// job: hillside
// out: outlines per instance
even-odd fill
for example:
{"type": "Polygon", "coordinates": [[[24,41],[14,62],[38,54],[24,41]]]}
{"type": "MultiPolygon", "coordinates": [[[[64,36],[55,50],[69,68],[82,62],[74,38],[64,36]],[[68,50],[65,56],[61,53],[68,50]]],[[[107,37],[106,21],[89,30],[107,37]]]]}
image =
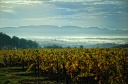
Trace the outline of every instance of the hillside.
{"type": "Polygon", "coordinates": [[[5,34],[1,32],[0,33],[0,49],[14,49],[21,48],[19,49],[33,48],[38,48],[39,47],[37,43],[31,40],[27,40],[23,38],[15,37],[17,36],[10,37],[10,36],[5,34]]]}
{"type": "Polygon", "coordinates": [[[111,30],[106,28],[90,27],[85,28],[76,26],[64,26],[58,27],[60,26],[45,25],[42,25],[38,26],[28,26],[12,27],[8,27],[0,28],[0,31],[8,34],[9,35],[13,36],[15,35],[20,37],[33,36],[47,36],[51,37],[66,36],[128,36],[128,30],[111,30]]]}

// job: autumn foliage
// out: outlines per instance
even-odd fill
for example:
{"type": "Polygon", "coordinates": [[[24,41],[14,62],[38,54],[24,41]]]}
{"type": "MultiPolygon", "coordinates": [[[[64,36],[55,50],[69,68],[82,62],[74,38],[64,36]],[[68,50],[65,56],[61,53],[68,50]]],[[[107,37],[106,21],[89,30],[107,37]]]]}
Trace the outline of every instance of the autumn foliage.
{"type": "Polygon", "coordinates": [[[99,84],[127,84],[128,82],[128,48],[91,48],[87,49],[83,48],[73,48],[69,49],[63,48],[65,49],[35,49],[15,50],[0,50],[0,56],[4,57],[3,58],[3,62],[5,65],[6,66],[15,66],[13,65],[26,67],[28,68],[23,71],[28,71],[35,70],[36,68],[35,74],[38,75],[43,76],[42,72],[44,71],[46,73],[57,74],[59,80],[56,81],[59,81],[62,75],[63,77],[61,78],[66,78],[68,77],[71,81],[78,82],[83,81],[85,82],[89,80],[99,84]],[[35,67],[35,69],[32,68],[35,67]]]}

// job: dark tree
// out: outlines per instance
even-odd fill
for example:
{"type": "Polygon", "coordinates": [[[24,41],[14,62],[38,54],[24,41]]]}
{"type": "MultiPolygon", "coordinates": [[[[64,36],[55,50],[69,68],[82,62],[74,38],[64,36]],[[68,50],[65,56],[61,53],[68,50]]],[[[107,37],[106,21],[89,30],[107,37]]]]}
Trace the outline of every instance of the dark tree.
{"type": "Polygon", "coordinates": [[[83,47],[83,45],[80,45],[81,50],[83,47]]]}
{"type": "Polygon", "coordinates": [[[20,43],[20,39],[18,37],[14,36],[12,38],[12,42],[11,40],[12,44],[11,45],[16,48],[19,48],[20,46],[19,41],[20,43]]]}
{"type": "Polygon", "coordinates": [[[9,48],[11,44],[11,37],[1,32],[0,35],[0,48],[9,48]]]}

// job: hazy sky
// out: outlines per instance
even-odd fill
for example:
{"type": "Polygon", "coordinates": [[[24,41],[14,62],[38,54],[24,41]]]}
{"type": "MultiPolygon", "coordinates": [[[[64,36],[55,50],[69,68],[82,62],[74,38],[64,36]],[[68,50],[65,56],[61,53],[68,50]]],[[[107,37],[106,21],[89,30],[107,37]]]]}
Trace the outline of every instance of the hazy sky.
{"type": "Polygon", "coordinates": [[[0,27],[15,26],[35,25],[50,25],[65,26],[69,25],[71,26],[90,27],[98,27],[102,28],[119,29],[128,29],[128,0],[0,0],[0,27]]]}

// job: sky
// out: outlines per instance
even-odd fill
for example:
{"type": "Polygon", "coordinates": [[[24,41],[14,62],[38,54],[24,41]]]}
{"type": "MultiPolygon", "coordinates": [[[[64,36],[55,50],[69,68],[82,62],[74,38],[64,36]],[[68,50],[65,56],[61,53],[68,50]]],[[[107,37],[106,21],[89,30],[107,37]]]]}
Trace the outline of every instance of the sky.
{"type": "Polygon", "coordinates": [[[0,0],[0,28],[3,27],[14,27],[19,26],[38,25],[47,25],[66,26],[70,26],[89,27],[95,27],[113,29],[128,29],[128,4],[128,0],[0,0]]]}

